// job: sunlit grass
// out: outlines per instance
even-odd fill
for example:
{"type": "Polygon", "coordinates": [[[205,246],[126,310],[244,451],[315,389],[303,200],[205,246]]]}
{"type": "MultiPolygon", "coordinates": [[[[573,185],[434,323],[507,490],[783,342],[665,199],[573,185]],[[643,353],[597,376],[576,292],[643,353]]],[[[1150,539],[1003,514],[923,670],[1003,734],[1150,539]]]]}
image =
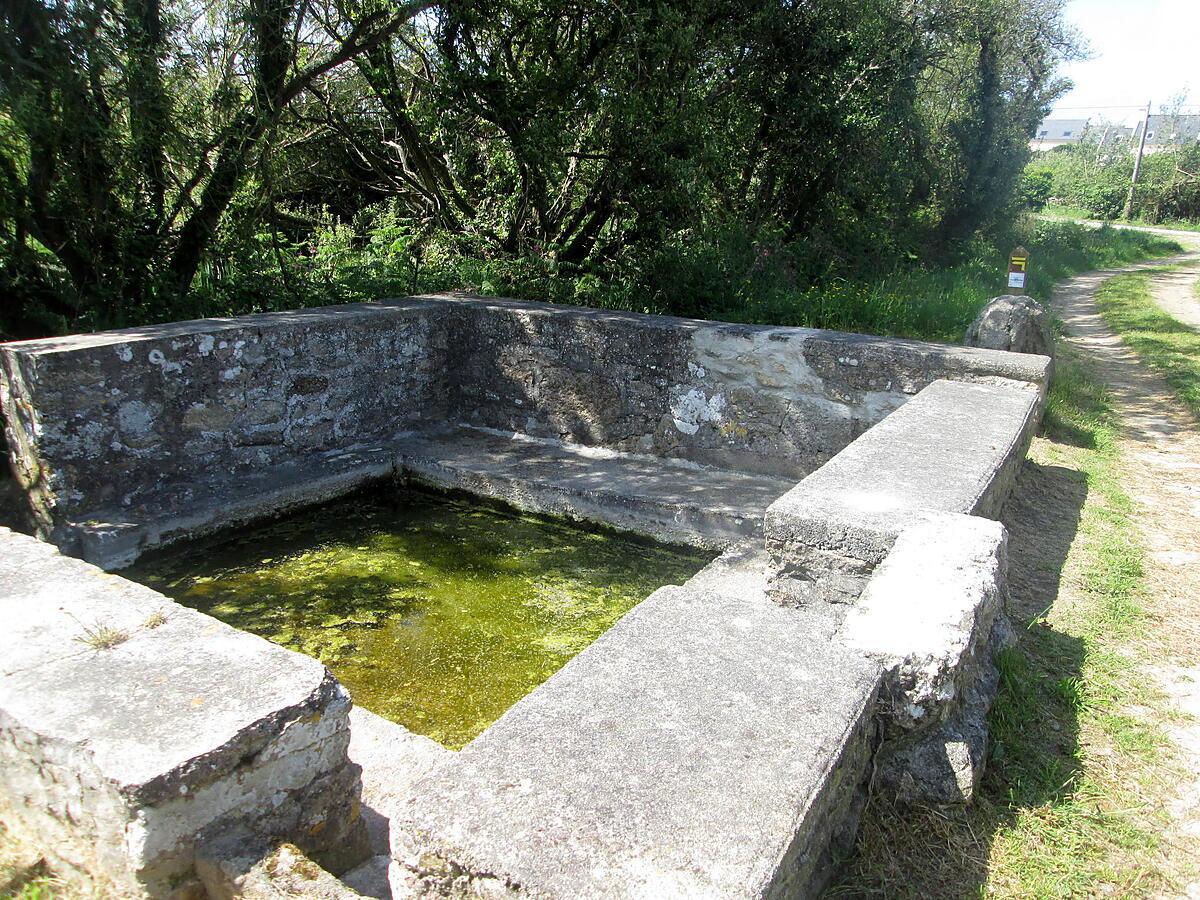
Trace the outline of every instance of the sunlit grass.
{"type": "MultiPolygon", "coordinates": [[[[970,322],[989,299],[1005,292],[1008,248],[992,248],[954,267],[929,270],[912,266],[870,281],[839,280],[806,290],[763,289],[734,296],[704,311],[705,317],[746,323],[812,327],[949,342],[960,342],[970,322]]],[[[1118,266],[1134,261],[1181,251],[1177,242],[1130,230],[1086,227],[1067,223],[1040,222],[1033,226],[1025,241],[1030,257],[1029,294],[1045,302],[1058,282],[1081,272],[1118,266]]]]}
{"type": "MultiPolygon", "coordinates": [[[[1068,205],[1052,205],[1045,206],[1042,214],[1049,217],[1070,220],[1093,220],[1097,218],[1087,209],[1068,205]]],[[[1200,231],[1200,222],[1192,222],[1180,220],[1169,220],[1152,223],[1141,218],[1127,221],[1121,219],[1121,223],[1151,228],[1159,228],[1173,230],[1200,231]]]]}
{"type": "Polygon", "coordinates": [[[1137,272],[1110,279],[1098,293],[1097,298],[1103,317],[1146,364],[1161,374],[1194,416],[1200,417],[1200,334],[1172,317],[1157,306],[1153,299],[1151,285],[1152,272],[1137,272]]]}

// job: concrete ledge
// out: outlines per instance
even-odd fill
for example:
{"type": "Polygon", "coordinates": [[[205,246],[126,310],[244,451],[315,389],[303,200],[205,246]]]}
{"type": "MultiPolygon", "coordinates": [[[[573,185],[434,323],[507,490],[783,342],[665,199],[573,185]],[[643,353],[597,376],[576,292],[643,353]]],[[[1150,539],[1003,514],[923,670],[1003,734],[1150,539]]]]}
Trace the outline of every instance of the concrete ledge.
{"type": "Polygon", "coordinates": [[[986,716],[997,687],[993,659],[996,629],[1005,627],[1007,536],[1002,524],[977,517],[946,515],[933,522],[910,527],[901,534],[885,561],[876,569],[860,599],[847,614],[840,638],[880,662],[884,669],[878,713],[885,740],[876,763],[877,782],[908,801],[970,802],[981,776],[986,755],[986,716]]]}
{"type": "Polygon", "coordinates": [[[789,489],[791,481],[649,456],[580,446],[475,428],[457,428],[430,435],[414,435],[397,446],[397,468],[420,481],[506,501],[516,507],[631,530],[664,540],[719,550],[748,538],[761,538],[763,514],[769,504],[789,489]]]}
{"type": "Polygon", "coordinates": [[[903,529],[933,520],[944,513],[996,516],[1009,492],[1041,413],[1040,393],[1016,383],[978,384],[942,381],[935,382],[770,506],[765,516],[764,535],[777,573],[775,591],[781,602],[802,603],[814,599],[849,600],[859,596],[871,571],[882,561],[903,529]]]}
{"type": "Polygon", "coordinates": [[[332,500],[365,485],[396,474],[396,453],[393,447],[375,446],[313,454],[304,460],[283,463],[269,473],[253,472],[234,478],[176,483],[161,493],[143,497],[144,502],[134,507],[93,510],[84,521],[64,521],[55,530],[51,539],[65,552],[111,571],[130,565],[145,551],[282,514],[292,510],[332,500]]]}
{"type": "Polygon", "coordinates": [[[196,847],[215,832],[241,826],[269,840],[292,840],[332,869],[344,868],[366,855],[365,834],[358,814],[359,770],[347,759],[349,697],[321,664],[177,605],[153,591],[57,553],[44,543],[0,529],[0,661],[0,791],[11,825],[31,835],[66,871],[99,874],[113,882],[121,896],[165,896],[188,889],[196,847]]]}
{"type": "Polygon", "coordinates": [[[827,878],[832,846],[852,836],[871,746],[871,711],[881,669],[877,663],[826,639],[833,626],[816,610],[784,609],[765,597],[765,557],[760,553],[731,562],[681,588],[662,588],[463,750],[414,785],[411,799],[397,810],[391,824],[405,863],[427,889],[444,892],[489,887],[545,897],[808,896],[827,878]]]}
{"type": "Polygon", "coordinates": [[[375,446],[312,454],[307,460],[282,464],[270,473],[251,472],[237,478],[176,484],[135,507],[95,511],[87,521],[67,523],[58,529],[55,540],[65,551],[109,570],[129,565],[146,550],[329,500],[374,481],[400,475],[438,487],[457,489],[508,502],[518,508],[631,530],[665,540],[716,550],[762,534],[762,516],[767,506],[793,484],[787,480],[650,457],[464,427],[447,427],[423,432],[402,434],[375,446]]]}

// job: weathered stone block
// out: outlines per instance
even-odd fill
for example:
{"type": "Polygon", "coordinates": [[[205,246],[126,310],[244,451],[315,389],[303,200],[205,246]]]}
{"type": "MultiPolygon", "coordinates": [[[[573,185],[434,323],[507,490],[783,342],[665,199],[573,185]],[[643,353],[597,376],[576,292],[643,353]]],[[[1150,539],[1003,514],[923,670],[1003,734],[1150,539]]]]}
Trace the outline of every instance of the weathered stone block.
{"type": "Polygon", "coordinates": [[[210,900],[290,900],[295,897],[310,900],[354,900],[363,896],[310,860],[297,846],[286,843],[275,847],[249,832],[238,830],[206,845],[197,856],[196,868],[210,900]]]}
{"type": "Polygon", "coordinates": [[[191,403],[182,418],[182,426],[186,429],[196,431],[218,433],[225,431],[234,419],[231,411],[218,404],[203,402],[191,403]]]}
{"type": "Polygon", "coordinates": [[[1040,415],[1039,393],[1017,383],[981,384],[938,381],[878,424],[769,507],[764,524],[766,541],[778,574],[775,590],[781,602],[801,603],[816,599],[848,600],[860,593],[871,570],[883,560],[902,531],[946,513],[996,516],[1007,495],[1040,415]]]}
{"type": "Polygon", "coordinates": [[[885,678],[881,694],[890,735],[917,730],[948,717],[947,711],[961,707],[969,687],[974,683],[993,624],[1004,607],[1007,568],[1006,533],[1001,523],[977,517],[950,515],[903,531],[885,561],[876,569],[858,603],[848,612],[843,633],[846,641],[884,664],[885,678]]]}
{"type": "Polygon", "coordinates": [[[940,803],[971,801],[986,759],[987,715],[999,681],[992,657],[1004,635],[1007,568],[1007,541],[1004,527],[998,522],[971,516],[948,515],[903,531],[885,561],[876,569],[858,603],[848,613],[841,634],[842,640],[880,662],[885,671],[880,692],[880,717],[885,739],[877,761],[877,782],[904,800],[940,803]]]}
{"type": "Polygon", "coordinates": [[[829,874],[831,844],[844,849],[853,832],[872,745],[870,715],[879,675],[878,664],[827,638],[833,627],[817,611],[780,608],[765,596],[765,557],[759,552],[721,566],[681,588],[662,588],[467,747],[413,785],[411,799],[397,809],[391,823],[404,862],[424,883],[440,891],[487,882],[542,897],[685,896],[755,897],[812,896],[829,874]]]}
{"type": "Polygon", "coordinates": [[[349,697],[321,664],[186,609],[146,588],[60,555],[47,544],[0,529],[0,617],[7,623],[0,640],[0,788],[9,825],[30,834],[63,870],[104,874],[122,896],[168,897],[190,883],[196,847],[213,834],[240,826],[269,840],[292,840],[331,865],[350,866],[366,856],[365,832],[358,813],[359,771],[347,758],[349,697]]]}
{"type": "Polygon", "coordinates": [[[1050,357],[1054,356],[1053,337],[1049,315],[1043,306],[1028,296],[1006,295],[991,299],[977,315],[966,331],[964,342],[969,346],[1050,357]]]}

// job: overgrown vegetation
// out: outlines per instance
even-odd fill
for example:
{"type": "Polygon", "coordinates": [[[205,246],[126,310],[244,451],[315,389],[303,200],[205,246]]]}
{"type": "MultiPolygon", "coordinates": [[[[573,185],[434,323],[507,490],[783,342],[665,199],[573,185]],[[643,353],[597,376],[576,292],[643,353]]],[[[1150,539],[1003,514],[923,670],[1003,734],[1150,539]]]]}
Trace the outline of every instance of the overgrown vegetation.
{"type": "Polygon", "coordinates": [[[893,808],[877,798],[869,805],[857,854],[832,896],[945,897],[997,897],[1154,896],[1183,890],[1178,873],[1162,860],[1169,818],[1162,801],[1182,771],[1160,726],[1168,715],[1162,698],[1139,671],[1140,664],[1160,657],[1171,636],[1151,629],[1144,584],[1144,555],[1132,517],[1133,504],[1120,483],[1116,419],[1106,392],[1062,343],[1043,438],[1037,439],[1006,518],[1012,533],[1013,598],[1020,640],[1001,657],[1001,691],[991,714],[991,754],[980,797],[968,811],[893,808]]]}
{"type": "MultiPolygon", "coordinates": [[[[1129,139],[1116,139],[1112,128],[1090,127],[1081,143],[1061,146],[1035,155],[1027,165],[1021,182],[1021,196],[1027,207],[1039,210],[1051,202],[1062,212],[1082,217],[1109,220],[1124,219],[1150,225],[1200,225],[1200,143],[1193,141],[1157,150],[1144,156],[1129,216],[1126,212],[1137,148],[1129,139]]],[[[1168,133],[1175,131],[1170,124],[1171,111],[1163,110],[1167,121],[1159,128],[1168,133]]]]}
{"type": "Polygon", "coordinates": [[[1137,354],[1142,361],[1160,373],[1194,415],[1200,418],[1200,334],[1166,313],[1154,303],[1151,286],[1152,272],[1138,272],[1119,276],[1106,282],[1097,295],[1098,304],[1106,321],[1137,354]]]}
{"type": "Polygon", "coordinates": [[[980,237],[994,239],[1017,205],[1015,190],[1033,129],[1066,85],[1053,74],[1059,61],[1077,52],[1059,0],[817,0],[807,3],[636,0],[621,4],[554,0],[343,2],[296,0],[122,0],[118,3],[11,0],[0,10],[0,330],[18,336],[338,300],[376,291],[380,277],[402,288],[479,286],[591,302],[676,311],[732,307],[759,282],[801,296],[813,286],[880,276],[916,259],[933,266],[975,257],[980,237]]]}

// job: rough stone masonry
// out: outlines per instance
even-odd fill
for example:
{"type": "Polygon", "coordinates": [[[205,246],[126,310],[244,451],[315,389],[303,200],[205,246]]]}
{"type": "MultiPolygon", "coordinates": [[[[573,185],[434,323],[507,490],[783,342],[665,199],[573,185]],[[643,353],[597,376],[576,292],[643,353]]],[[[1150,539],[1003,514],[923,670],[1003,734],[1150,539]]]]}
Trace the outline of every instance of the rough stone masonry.
{"type": "Polygon", "coordinates": [[[404,476],[464,488],[518,504],[713,548],[720,556],[684,586],[661,588],[458,754],[349,708],[344,692],[320,664],[233,630],[24,536],[0,532],[0,602],[25,624],[0,636],[0,747],[7,756],[2,798],[41,841],[74,849],[65,862],[151,897],[196,887],[195,859],[206,872],[259,871],[250,860],[213,860],[202,852],[216,832],[252,834],[257,847],[292,842],[336,871],[374,853],[345,879],[371,895],[487,892],[545,897],[812,896],[850,845],[869,789],[927,802],[969,801],[980,773],[995,672],[991,654],[1005,640],[1006,535],[994,521],[1042,409],[1050,363],[1043,357],[799,329],[759,328],[474,298],[440,296],[0,345],[0,390],[13,462],[40,537],[109,568],[126,564],[146,548],[333,496],[369,479],[404,476]],[[102,623],[125,635],[106,649],[86,644],[102,623]]]}

